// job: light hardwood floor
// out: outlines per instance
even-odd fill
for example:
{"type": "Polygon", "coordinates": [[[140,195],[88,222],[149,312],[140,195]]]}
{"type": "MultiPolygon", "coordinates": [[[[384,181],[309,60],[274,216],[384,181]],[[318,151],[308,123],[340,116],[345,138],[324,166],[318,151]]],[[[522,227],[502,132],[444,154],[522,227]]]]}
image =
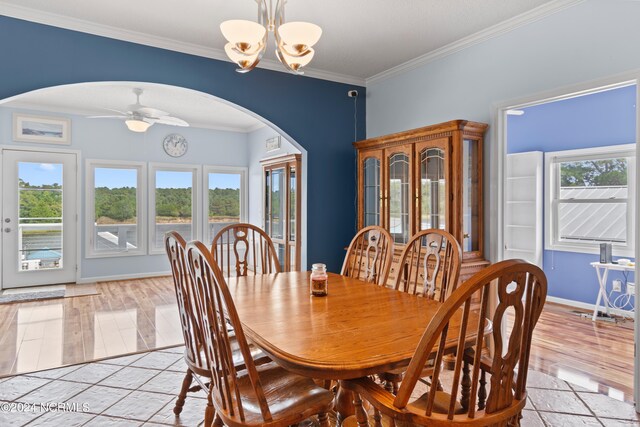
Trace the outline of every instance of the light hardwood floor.
{"type": "Polygon", "coordinates": [[[583,318],[573,312],[574,308],[547,302],[534,333],[529,367],[559,378],[588,390],[606,394],[618,400],[633,401],[633,358],[634,350],[633,321],[628,321],[624,324],[617,324],[600,321],[592,322],[591,318],[583,318]]]}
{"type": "Polygon", "coordinates": [[[97,283],[97,295],[0,305],[0,377],[8,375],[85,362],[119,355],[141,352],[181,344],[183,340],[179,320],[172,279],[168,276],[138,280],[97,283]]]}
{"type": "MultiPolygon", "coordinates": [[[[168,277],[97,283],[98,295],[23,303],[0,304],[0,377],[102,359],[113,356],[142,352],[181,344],[182,340],[172,280],[168,277]]],[[[530,363],[530,368],[555,376],[588,390],[606,394],[618,400],[631,400],[633,377],[633,332],[632,323],[623,326],[584,319],[572,313],[570,308],[547,303],[535,331],[530,363]]]]}

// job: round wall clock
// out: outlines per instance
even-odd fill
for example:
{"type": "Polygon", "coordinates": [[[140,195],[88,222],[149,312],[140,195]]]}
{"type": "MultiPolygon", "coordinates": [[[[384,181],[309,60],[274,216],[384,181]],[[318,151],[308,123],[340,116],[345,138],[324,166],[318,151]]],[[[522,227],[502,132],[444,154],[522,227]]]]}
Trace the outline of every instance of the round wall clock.
{"type": "Polygon", "coordinates": [[[164,138],[163,142],[163,146],[164,150],[169,156],[174,157],[180,157],[184,155],[187,151],[188,145],[186,138],[181,135],[177,134],[169,134],[164,138]]]}

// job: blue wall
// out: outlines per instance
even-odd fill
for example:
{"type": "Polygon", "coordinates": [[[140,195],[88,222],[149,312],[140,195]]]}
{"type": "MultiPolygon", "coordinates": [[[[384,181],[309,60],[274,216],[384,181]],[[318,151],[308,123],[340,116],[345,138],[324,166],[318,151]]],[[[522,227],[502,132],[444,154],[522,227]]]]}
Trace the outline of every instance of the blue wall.
{"type": "MultiPolygon", "coordinates": [[[[523,116],[508,116],[507,138],[509,154],[532,151],[557,151],[634,143],[636,138],[636,86],[622,88],[526,108],[523,116]]],[[[549,295],[555,297],[591,304],[595,303],[599,288],[595,270],[588,264],[599,260],[599,254],[590,254],[544,250],[543,267],[549,282],[549,295]]],[[[624,279],[620,273],[610,272],[609,280],[624,279]]],[[[633,274],[629,274],[629,281],[633,281],[633,274]]]]}
{"type": "Polygon", "coordinates": [[[353,101],[345,95],[348,89],[357,89],[362,95],[358,103],[358,139],[365,139],[365,88],[259,69],[245,75],[236,73],[234,64],[111,39],[0,16],[0,99],[45,87],[84,82],[103,81],[140,81],[174,85],[208,93],[231,102],[254,112],[278,127],[308,151],[308,263],[326,262],[331,270],[338,271],[347,245],[355,231],[354,222],[355,175],[353,141],[353,101]]]}

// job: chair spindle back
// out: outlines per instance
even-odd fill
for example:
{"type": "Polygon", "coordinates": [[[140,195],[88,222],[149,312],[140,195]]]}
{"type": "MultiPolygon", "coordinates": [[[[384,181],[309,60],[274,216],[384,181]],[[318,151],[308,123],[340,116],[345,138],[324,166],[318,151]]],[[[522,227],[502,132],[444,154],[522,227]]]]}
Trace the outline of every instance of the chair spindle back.
{"type": "Polygon", "coordinates": [[[185,252],[186,242],[178,232],[171,231],[165,234],[165,247],[170,263],[174,284],[180,318],[184,341],[186,355],[192,362],[198,366],[208,366],[199,351],[202,347],[203,342],[195,310],[195,297],[190,275],[187,269],[185,258],[185,252]]]}
{"type": "Polygon", "coordinates": [[[198,241],[188,243],[186,249],[187,265],[196,290],[196,304],[201,322],[206,354],[209,360],[212,377],[212,396],[217,410],[223,412],[224,418],[245,422],[245,417],[239,385],[239,376],[233,361],[233,352],[228,324],[232,326],[237,344],[241,352],[245,368],[252,387],[255,399],[259,404],[264,422],[272,421],[272,417],[243,329],[223,275],[206,246],[198,241]]]}
{"type": "Polygon", "coordinates": [[[341,275],[342,275],[381,285],[385,285],[389,274],[389,270],[391,266],[393,253],[393,241],[388,231],[381,227],[377,226],[368,226],[360,230],[352,240],[348,248],[342,268],[341,275]]]}
{"type": "Polygon", "coordinates": [[[491,425],[505,426],[514,421],[526,403],[526,384],[532,333],[541,313],[546,298],[547,286],[546,278],[541,269],[522,260],[507,260],[493,265],[478,273],[458,288],[444,303],[427,327],[412,359],[394,402],[395,408],[405,408],[425,364],[435,353],[435,368],[432,379],[432,385],[438,381],[441,374],[445,343],[457,342],[452,383],[448,393],[450,397],[444,414],[434,412],[434,402],[438,389],[432,386],[426,396],[425,410],[423,416],[457,421],[487,417],[491,425]],[[492,358],[490,388],[484,409],[476,409],[481,360],[487,322],[484,315],[480,315],[476,326],[469,322],[473,295],[478,291],[481,295],[479,313],[486,313],[493,281],[497,285],[498,303],[493,319],[493,337],[495,344],[495,354],[492,358]],[[468,372],[462,372],[464,354],[470,343],[464,341],[469,334],[468,328],[476,327],[475,349],[470,391],[462,404],[463,412],[456,408],[456,400],[461,384],[461,376],[468,376],[468,372]],[[508,308],[514,311],[514,322],[508,340],[503,348],[501,323],[508,308]],[[461,332],[454,337],[447,336],[450,326],[455,324],[461,332]],[[513,370],[518,366],[518,374],[513,370]]]}
{"type": "Polygon", "coordinates": [[[420,294],[425,297],[438,300],[443,303],[457,287],[462,259],[460,246],[454,237],[444,230],[428,229],[416,233],[407,244],[400,257],[399,270],[396,277],[395,289],[412,294],[420,294]]]}
{"type": "Polygon", "coordinates": [[[215,261],[226,278],[237,276],[246,276],[250,274],[266,274],[280,272],[281,268],[274,245],[270,237],[261,229],[251,224],[245,223],[238,223],[229,225],[221,229],[215,236],[212,242],[211,252],[215,261]]]}

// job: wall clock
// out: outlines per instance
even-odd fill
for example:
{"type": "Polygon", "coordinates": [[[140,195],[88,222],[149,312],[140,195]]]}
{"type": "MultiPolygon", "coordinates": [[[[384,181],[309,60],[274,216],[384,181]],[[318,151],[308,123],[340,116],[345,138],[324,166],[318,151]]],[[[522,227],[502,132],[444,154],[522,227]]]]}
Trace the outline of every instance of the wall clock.
{"type": "Polygon", "coordinates": [[[181,135],[177,134],[169,134],[164,138],[163,142],[163,146],[164,150],[169,156],[174,157],[180,157],[184,155],[187,151],[188,145],[186,138],[181,135]]]}

